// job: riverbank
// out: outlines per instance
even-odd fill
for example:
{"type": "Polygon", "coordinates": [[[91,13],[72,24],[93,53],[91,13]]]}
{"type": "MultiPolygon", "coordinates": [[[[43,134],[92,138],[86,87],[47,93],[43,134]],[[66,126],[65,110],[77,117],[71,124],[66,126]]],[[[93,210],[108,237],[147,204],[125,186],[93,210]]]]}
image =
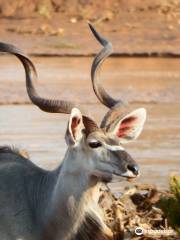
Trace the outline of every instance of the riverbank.
{"type": "Polygon", "coordinates": [[[180,36],[180,0],[174,0],[170,1],[166,0],[160,0],[142,1],[138,0],[114,1],[107,0],[100,4],[96,1],[74,1],[70,0],[64,1],[49,0],[23,1],[8,1],[0,1],[0,31],[1,41],[9,42],[18,46],[29,54],[39,56],[63,56],[67,55],[76,56],[88,56],[97,52],[99,46],[90,32],[87,23],[88,20],[92,22],[97,29],[113,43],[115,55],[159,55],[180,56],[180,46],[179,42],[180,36]]]}

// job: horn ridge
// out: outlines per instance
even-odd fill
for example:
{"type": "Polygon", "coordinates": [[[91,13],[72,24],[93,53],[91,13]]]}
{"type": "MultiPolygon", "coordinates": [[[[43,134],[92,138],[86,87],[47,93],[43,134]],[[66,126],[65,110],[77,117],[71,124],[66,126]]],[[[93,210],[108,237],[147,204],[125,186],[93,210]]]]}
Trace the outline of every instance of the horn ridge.
{"type": "Polygon", "coordinates": [[[110,96],[105,90],[100,82],[99,77],[98,79],[98,74],[102,65],[102,64],[108,56],[110,56],[113,51],[113,48],[111,42],[110,42],[99,34],[92,25],[93,24],[88,23],[91,30],[93,34],[98,41],[103,47],[103,48],[95,57],[92,64],[91,71],[91,77],[93,89],[100,102],[109,108],[111,108],[115,106],[117,104],[122,104],[124,103],[120,100],[117,100],[110,96]]]}
{"type": "MultiPolygon", "coordinates": [[[[26,87],[28,95],[32,102],[36,105],[42,110],[46,112],[53,113],[61,113],[70,114],[73,107],[78,107],[75,103],[68,101],[59,100],[53,99],[48,99],[40,97],[37,92],[34,86],[33,81],[37,79],[37,74],[36,69],[33,63],[29,58],[29,57],[25,55],[22,51],[13,45],[1,42],[0,43],[0,51],[10,53],[14,55],[20,60],[23,65],[25,70],[26,80],[26,87]]],[[[95,122],[87,116],[83,115],[83,119],[84,125],[87,129],[86,129],[89,134],[91,132],[98,128],[95,122]]]]}
{"type": "Polygon", "coordinates": [[[108,94],[103,87],[99,80],[98,75],[99,72],[103,62],[107,59],[108,55],[109,57],[113,51],[113,48],[111,42],[110,42],[99,34],[93,26],[89,22],[89,26],[93,34],[98,41],[103,47],[103,48],[95,57],[92,64],[91,71],[91,77],[93,89],[97,97],[100,101],[100,102],[106,106],[110,109],[106,114],[103,119],[100,126],[102,128],[104,128],[111,118],[112,122],[114,117],[116,114],[114,113],[121,108],[121,107],[127,105],[121,99],[119,100],[115,99],[108,94]]]}

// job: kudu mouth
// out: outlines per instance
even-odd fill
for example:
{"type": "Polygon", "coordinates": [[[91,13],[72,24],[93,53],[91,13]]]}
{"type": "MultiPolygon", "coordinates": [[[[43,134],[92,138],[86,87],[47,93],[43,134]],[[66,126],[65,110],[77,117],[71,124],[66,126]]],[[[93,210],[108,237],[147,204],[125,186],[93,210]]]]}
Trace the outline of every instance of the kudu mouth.
{"type": "Polygon", "coordinates": [[[130,178],[128,179],[133,178],[137,178],[140,174],[139,169],[137,165],[135,165],[130,167],[128,166],[127,165],[127,170],[125,172],[121,173],[113,172],[114,175],[119,176],[125,178],[130,178]]]}
{"type": "Polygon", "coordinates": [[[127,170],[126,172],[121,174],[120,176],[128,179],[134,179],[140,176],[140,172],[139,171],[136,173],[131,172],[133,171],[127,170]]]}
{"type": "Polygon", "coordinates": [[[139,170],[136,172],[132,172],[132,171],[128,169],[126,172],[122,173],[119,174],[115,172],[112,174],[112,178],[111,182],[123,181],[123,179],[126,179],[128,181],[135,180],[138,176],[139,178],[140,174],[139,170]]]}

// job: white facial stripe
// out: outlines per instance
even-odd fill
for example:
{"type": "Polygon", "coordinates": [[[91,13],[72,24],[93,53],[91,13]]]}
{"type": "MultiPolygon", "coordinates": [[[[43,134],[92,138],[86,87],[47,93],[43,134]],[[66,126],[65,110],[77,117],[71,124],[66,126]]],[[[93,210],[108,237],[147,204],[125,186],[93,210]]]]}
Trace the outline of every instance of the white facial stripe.
{"type": "Polygon", "coordinates": [[[124,151],[124,148],[122,146],[116,145],[109,145],[105,143],[102,144],[104,145],[106,149],[113,151],[124,151]]]}
{"type": "Polygon", "coordinates": [[[90,143],[98,143],[98,141],[94,139],[93,139],[88,142],[90,143]]]}

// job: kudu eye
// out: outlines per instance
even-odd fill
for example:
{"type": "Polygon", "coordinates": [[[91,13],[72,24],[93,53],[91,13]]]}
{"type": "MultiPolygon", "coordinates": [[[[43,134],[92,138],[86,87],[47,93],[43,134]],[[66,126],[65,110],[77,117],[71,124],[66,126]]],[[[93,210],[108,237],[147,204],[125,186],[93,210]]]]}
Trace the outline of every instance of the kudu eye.
{"type": "Polygon", "coordinates": [[[91,148],[97,148],[102,146],[102,144],[98,141],[93,141],[95,142],[90,142],[89,145],[91,148]]]}

